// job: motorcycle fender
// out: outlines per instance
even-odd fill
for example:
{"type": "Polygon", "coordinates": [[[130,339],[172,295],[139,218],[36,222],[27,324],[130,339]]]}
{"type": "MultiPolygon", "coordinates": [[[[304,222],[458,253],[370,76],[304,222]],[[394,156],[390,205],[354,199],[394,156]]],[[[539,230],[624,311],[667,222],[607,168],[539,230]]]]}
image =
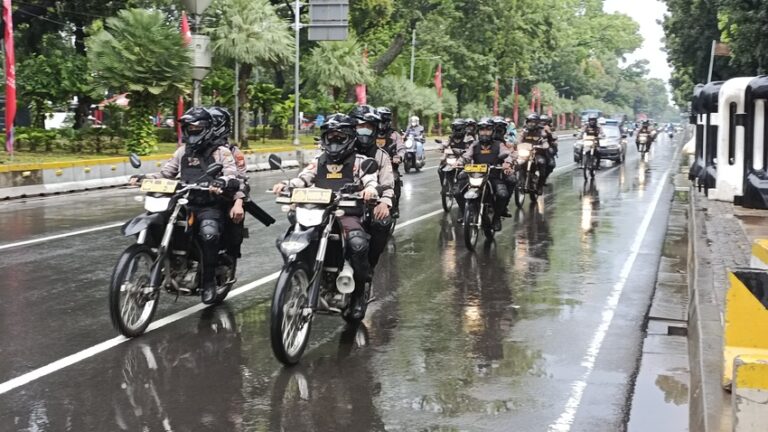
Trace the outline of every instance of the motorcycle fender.
{"type": "Polygon", "coordinates": [[[134,218],[127,222],[121,227],[121,231],[124,236],[131,236],[136,235],[153,225],[164,225],[164,216],[160,213],[144,213],[134,218]]]}
{"type": "Polygon", "coordinates": [[[467,200],[473,200],[479,198],[479,191],[476,189],[470,189],[464,194],[464,198],[467,200]]]}
{"type": "MultiPolygon", "coordinates": [[[[313,241],[317,239],[318,232],[314,229],[310,229],[305,231],[292,231],[285,236],[278,246],[278,250],[279,250],[281,254],[285,255],[280,245],[282,243],[295,241],[296,242],[303,242],[307,244],[303,249],[294,251],[295,252],[290,255],[294,257],[298,255],[311,245],[313,241]]],[[[290,259],[289,255],[284,257],[287,259],[290,259]]]]}

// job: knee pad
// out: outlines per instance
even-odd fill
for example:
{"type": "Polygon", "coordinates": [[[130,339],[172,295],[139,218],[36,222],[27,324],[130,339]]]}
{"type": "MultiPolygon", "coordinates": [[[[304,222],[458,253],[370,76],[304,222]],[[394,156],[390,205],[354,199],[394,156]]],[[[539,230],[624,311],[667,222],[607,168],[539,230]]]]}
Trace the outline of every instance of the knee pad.
{"type": "Polygon", "coordinates": [[[347,244],[350,250],[353,255],[359,255],[357,254],[367,253],[369,246],[369,242],[370,236],[362,230],[352,230],[348,235],[347,244]]]}
{"type": "Polygon", "coordinates": [[[388,233],[392,224],[392,217],[388,217],[382,220],[372,220],[370,223],[370,230],[372,234],[371,237],[373,236],[373,233],[388,233]]]}
{"type": "Polygon", "coordinates": [[[200,237],[206,242],[214,242],[219,240],[220,236],[220,228],[219,224],[216,220],[206,219],[201,222],[199,231],[200,233],[200,237]]]}
{"type": "Polygon", "coordinates": [[[503,184],[498,184],[496,187],[496,192],[497,198],[501,199],[505,199],[509,197],[509,193],[506,185],[502,183],[503,184]]]}

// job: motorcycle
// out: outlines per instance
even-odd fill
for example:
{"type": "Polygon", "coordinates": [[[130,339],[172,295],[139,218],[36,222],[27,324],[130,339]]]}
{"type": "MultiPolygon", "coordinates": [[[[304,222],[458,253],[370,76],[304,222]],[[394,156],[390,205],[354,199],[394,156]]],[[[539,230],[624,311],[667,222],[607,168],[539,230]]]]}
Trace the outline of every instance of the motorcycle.
{"type": "MultiPolygon", "coordinates": [[[[190,296],[199,295],[201,288],[202,248],[196,236],[195,215],[188,207],[191,191],[209,191],[208,183],[184,184],[177,180],[163,179],[146,179],[142,182],[140,190],[145,193],[143,200],[146,212],[128,221],[122,228],[123,236],[137,236],[136,243],[128,247],[120,256],[112,274],[109,291],[109,309],[113,325],[126,337],[136,337],[142,334],[150,323],[156,310],[160,293],[163,289],[170,294],[190,296]]],[[[220,250],[215,270],[216,290],[214,304],[219,304],[224,300],[235,282],[237,259],[226,254],[226,250],[220,250]]],[[[217,163],[209,166],[204,176],[217,177],[224,167],[217,163]]]]}
{"type": "Polygon", "coordinates": [[[479,237],[481,228],[488,242],[494,239],[495,232],[492,225],[495,214],[494,206],[495,194],[490,180],[491,176],[501,176],[504,168],[480,164],[464,165],[464,171],[468,177],[468,188],[464,194],[466,201],[464,213],[464,237],[465,245],[470,251],[474,251],[479,237]]]}
{"type": "MultiPolygon", "coordinates": [[[[368,208],[359,191],[361,185],[354,183],[346,186],[337,192],[328,189],[314,188],[295,188],[279,196],[276,200],[287,214],[291,226],[278,242],[278,248],[283,258],[284,264],[274,290],[270,312],[270,334],[272,350],[276,358],[285,365],[293,365],[299,362],[307,345],[313,318],[318,313],[339,315],[352,324],[358,324],[359,320],[354,321],[342,313],[350,304],[355,287],[354,274],[351,264],[345,258],[345,247],[344,230],[339,219],[342,215],[359,215],[367,218],[368,208]]],[[[378,166],[374,160],[366,160],[361,167],[362,172],[370,174],[378,171],[378,166]]],[[[365,288],[366,304],[372,302],[371,287],[368,283],[365,288]]]]}
{"type": "Polygon", "coordinates": [[[445,147],[444,152],[446,157],[445,164],[442,168],[443,176],[443,181],[441,191],[441,199],[444,212],[449,213],[453,206],[455,201],[455,191],[457,183],[458,174],[462,171],[462,168],[456,165],[462,153],[462,150],[445,147]]]}
{"type": "Polygon", "coordinates": [[[586,181],[589,173],[589,178],[595,178],[595,172],[599,167],[600,160],[598,152],[599,142],[594,136],[584,136],[582,142],[582,165],[584,178],[586,181]]]}
{"type": "Polygon", "coordinates": [[[526,194],[530,196],[532,202],[536,202],[539,196],[543,194],[544,183],[546,179],[547,161],[545,153],[549,150],[544,147],[544,143],[541,141],[534,145],[527,143],[518,144],[518,157],[515,163],[515,174],[517,178],[517,187],[515,188],[514,195],[515,202],[518,208],[522,208],[526,198],[526,194]]]}
{"type": "Polygon", "coordinates": [[[636,144],[637,144],[637,149],[642,158],[647,151],[650,146],[651,136],[647,133],[639,133],[636,144]]]}
{"type": "Polygon", "coordinates": [[[426,163],[426,161],[423,138],[422,137],[418,137],[412,134],[408,134],[405,140],[406,154],[403,162],[406,173],[410,173],[412,169],[419,171],[423,168],[426,163]]]}

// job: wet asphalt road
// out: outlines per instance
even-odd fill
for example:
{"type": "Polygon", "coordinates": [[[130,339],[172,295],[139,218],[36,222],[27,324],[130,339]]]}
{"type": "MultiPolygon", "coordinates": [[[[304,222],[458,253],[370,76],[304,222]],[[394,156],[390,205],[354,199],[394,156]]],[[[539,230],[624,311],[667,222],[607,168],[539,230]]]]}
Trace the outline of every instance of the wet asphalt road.
{"type": "MultiPolygon", "coordinates": [[[[665,137],[644,163],[631,147],[624,167],[603,167],[594,183],[585,185],[579,170],[571,170],[571,141],[561,144],[560,171],[543,199],[506,220],[494,243],[468,253],[454,218],[441,214],[434,154],[425,172],[405,176],[401,226],[378,268],[375,284],[378,301],[372,304],[363,328],[348,331],[339,317],[318,317],[312,329],[310,346],[298,368],[284,369],[270,354],[267,312],[274,276],[281,263],[273,241],[287,225],[270,197],[260,193],[256,200],[281,221],[268,230],[249,220],[251,236],[244,245],[237,294],[218,309],[192,310],[197,300],[163,295],[156,318],[181,317],[130,342],[116,336],[107,312],[107,284],[117,256],[129,243],[114,226],[142,211],[134,190],[117,189],[0,204],[0,427],[0,431],[229,431],[439,431],[623,431],[642,339],[642,322],[649,305],[667,217],[671,188],[665,179],[676,151],[665,137]],[[94,228],[99,230],[53,239],[46,238],[94,228]],[[39,242],[14,246],[29,239],[39,242]]],[[[272,173],[252,176],[253,191],[262,191],[284,175],[272,173]]]]}

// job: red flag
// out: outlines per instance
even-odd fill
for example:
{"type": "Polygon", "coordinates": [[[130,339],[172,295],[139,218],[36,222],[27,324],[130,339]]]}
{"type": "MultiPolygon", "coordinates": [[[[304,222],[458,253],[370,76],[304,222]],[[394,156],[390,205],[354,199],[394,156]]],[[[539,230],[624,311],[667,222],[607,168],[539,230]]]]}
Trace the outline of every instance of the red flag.
{"type": "Polygon", "coordinates": [[[442,97],[442,68],[441,64],[439,64],[435,73],[434,80],[434,84],[437,91],[437,93],[438,97],[442,97]]]}
{"type": "Polygon", "coordinates": [[[5,51],[6,95],[6,112],[5,116],[6,132],[6,148],[9,153],[13,154],[14,148],[14,125],[17,107],[16,92],[15,59],[11,0],[3,0],[3,19],[5,23],[4,36],[5,51]]]}
{"type": "MultiPolygon", "coordinates": [[[[183,115],[185,111],[184,96],[180,96],[177,102],[177,114],[175,123],[177,135],[177,146],[181,146],[183,144],[181,126],[179,120],[183,115]]],[[[185,11],[182,11],[181,20],[181,34],[185,45],[188,46],[192,43],[192,35],[188,19],[185,11]]]]}
{"type": "Polygon", "coordinates": [[[552,106],[548,106],[547,109],[547,114],[551,119],[553,116],[553,111],[552,106]]]}
{"type": "Polygon", "coordinates": [[[181,32],[182,38],[184,42],[187,46],[191,44],[192,40],[192,35],[188,19],[186,14],[183,10],[181,17],[181,32]]]}
{"type": "MultiPolygon", "coordinates": [[[[365,84],[358,84],[355,89],[357,101],[358,105],[363,105],[367,104],[367,88],[365,84]]],[[[366,47],[363,52],[363,63],[367,65],[368,63],[368,50],[366,47]]]]}
{"type": "Polygon", "coordinates": [[[494,116],[498,116],[499,108],[499,82],[498,77],[495,82],[494,98],[493,113],[494,116]]]}

